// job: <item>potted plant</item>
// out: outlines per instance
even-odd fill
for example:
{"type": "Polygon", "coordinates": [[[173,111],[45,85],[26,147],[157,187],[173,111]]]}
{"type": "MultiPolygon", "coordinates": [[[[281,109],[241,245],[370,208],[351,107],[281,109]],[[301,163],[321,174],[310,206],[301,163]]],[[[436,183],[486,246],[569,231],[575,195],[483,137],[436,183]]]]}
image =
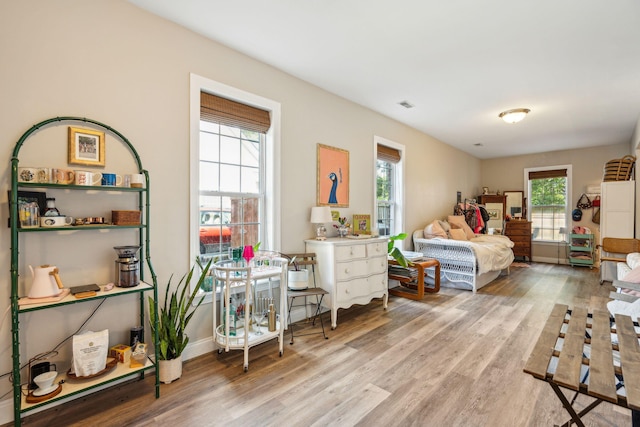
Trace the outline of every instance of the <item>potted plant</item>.
{"type": "MultiPolygon", "coordinates": [[[[213,261],[211,260],[203,267],[198,261],[198,265],[201,269],[201,273],[196,284],[191,287],[191,282],[194,274],[195,266],[181,278],[176,287],[172,290],[171,276],[166,286],[164,305],[158,308],[158,326],[159,348],[155,349],[159,372],[160,381],[167,384],[181,377],[182,371],[182,353],[189,341],[189,337],[185,333],[186,328],[195,312],[204,300],[204,296],[198,300],[196,304],[193,304],[199,290],[204,282],[213,261]],[[190,287],[192,288],[189,294],[190,287]]],[[[150,318],[154,320],[156,304],[152,297],[149,297],[150,318]]],[[[152,334],[156,332],[153,323],[150,321],[152,334]]]]}
{"type": "Polygon", "coordinates": [[[394,246],[394,242],[397,240],[402,240],[407,237],[407,233],[400,233],[394,236],[389,236],[388,247],[388,254],[394,258],[401,266],[406,268],[410,263],[402,253],[401,250],[394,246]]]}

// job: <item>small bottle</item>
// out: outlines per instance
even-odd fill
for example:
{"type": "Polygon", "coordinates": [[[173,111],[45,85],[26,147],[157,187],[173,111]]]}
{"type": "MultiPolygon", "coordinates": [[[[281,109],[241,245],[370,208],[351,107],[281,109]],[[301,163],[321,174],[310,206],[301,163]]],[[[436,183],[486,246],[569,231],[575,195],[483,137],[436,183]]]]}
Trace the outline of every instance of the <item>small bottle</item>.
{"type": "Polygon", "coordinates": [[[237,320],[236,308],[231,298],[230,297],[229,304],[225,309],[225,314],[224,312],[222,322],[223,328],[223,332],[226,333],[226,326],[227,318],[229,321],[229,336],[236,336],[237,320]]]}
{"type": "Polygon", "coordinates": [[[43,216],[49,217],[52,216],[61,216],[60,213],[56,207],[55,198],[46,198],[46,209],[43,216]]]}
{"type": "Polygon", "coordinates": [[[276,314],[275,309],[273,304],[269,304],[268,311],[268,331],[272,332],[276,330],[276,314]]]}

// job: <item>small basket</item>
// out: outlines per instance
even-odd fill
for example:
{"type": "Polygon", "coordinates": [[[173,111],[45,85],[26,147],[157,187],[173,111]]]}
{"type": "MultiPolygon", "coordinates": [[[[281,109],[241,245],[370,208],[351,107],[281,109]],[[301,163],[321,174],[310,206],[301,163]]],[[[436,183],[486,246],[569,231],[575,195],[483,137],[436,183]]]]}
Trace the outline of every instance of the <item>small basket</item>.
{"type": "Polygon", "coordinates": [[[141,223],[141,212],[136,210],[135,211],[131,211],[113,210],[112,213],[112,223],[115,225],[137,225],[141,223]]]}
{"type": "Polygon", "coordinates": [[[636,158],[630,155],[627,155],[622,158],[609,161],[605,164],[603,182],[611,181],[625,181],[630,180],[633,170],[636,158]]]}

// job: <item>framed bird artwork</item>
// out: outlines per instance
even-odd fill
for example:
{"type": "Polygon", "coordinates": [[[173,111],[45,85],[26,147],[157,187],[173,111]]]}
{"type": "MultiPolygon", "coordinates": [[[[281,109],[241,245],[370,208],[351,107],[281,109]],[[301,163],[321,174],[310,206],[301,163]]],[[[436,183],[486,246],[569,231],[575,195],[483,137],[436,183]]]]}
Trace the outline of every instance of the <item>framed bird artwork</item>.
{"type": "Polygon", "coordinates": [[[317,206],[349,207],[349,151],[321,144],[317,144],[317,206]]]}

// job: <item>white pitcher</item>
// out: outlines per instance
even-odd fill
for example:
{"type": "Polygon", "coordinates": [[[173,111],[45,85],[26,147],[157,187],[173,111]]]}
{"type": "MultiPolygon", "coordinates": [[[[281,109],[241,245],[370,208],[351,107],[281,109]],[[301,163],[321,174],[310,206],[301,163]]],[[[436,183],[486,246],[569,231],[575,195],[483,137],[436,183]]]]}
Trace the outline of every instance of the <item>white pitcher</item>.
{"type": "Polygon", "coordinates": [[[58,296],[61,292],[55,277],[58,271],[57,267],[48,265],[43,265],[34,269],[30,264],[29,268],[32,274],[33,282],[28,297],[31,298],[42,298],[58,296]]]}

